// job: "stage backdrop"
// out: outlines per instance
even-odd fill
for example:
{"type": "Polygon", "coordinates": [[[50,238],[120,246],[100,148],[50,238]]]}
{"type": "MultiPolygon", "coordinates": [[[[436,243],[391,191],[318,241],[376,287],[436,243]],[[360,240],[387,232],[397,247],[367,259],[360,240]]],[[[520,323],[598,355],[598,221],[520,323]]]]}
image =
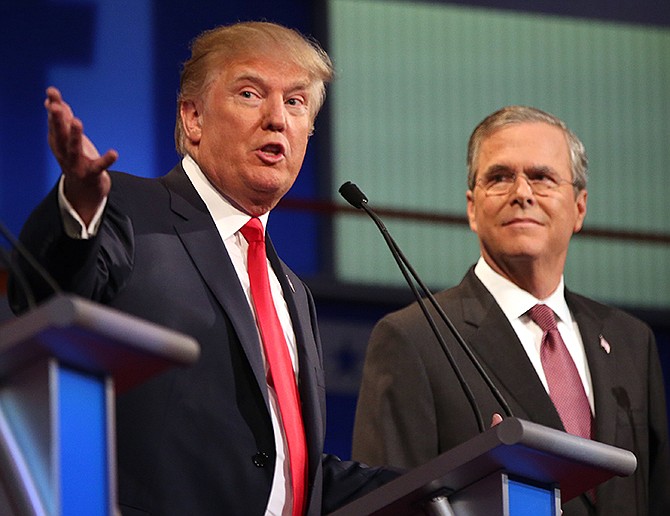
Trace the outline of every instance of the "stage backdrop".
{"type": "MultiPolygon", "coordinates": [[[[664,26],[533,12],[520,12],[447,3],[369,0],[329,0],[330,47],[340,75],[331,92],[333,183],[353,180],[368,194],[372,206],[452,219],[465,216],[466,148],[469,133],[485,116],[503,106],[513,104],[533,105],[563,118],[585,143],[590,160],[589,202],[584,235],[574,240],[567,263],[566,284],[597,299],[625,306],[670,308],[670,177],[665,168],[670,159],[670,28],[664,26]]],[[[387,226],[427,283],[437,286],[453,286],[480,254],[476,237],[466,225],[409,220],[387,220],[387,226]]],[[[354,283],[399,284],[404,281],[373,224],[348,215],[339,215],[335,224],[335,276],[354,283]]]]}
{"type": "MultiPolygon", "coordinates": [[[[145,176],[162,176],[177,162],[172,139],[180,64],[188,57],[188,44],[199,31],[240,20],[263,19],[287,24],[319,39],[334,58],[337,77],[311,141],[306,163],[288,199],[298,202],[273,212],[270,229],[282,257],[314,287],[322,327],[329,398],[328,449],[348,457],[352,417],[368,333],[378,317],[410,300],[379,235],[367,218],[339,214],[344,205],[335,192],[344,180],[355,180],[369,195],[373,205],[394,210],[399,217],[386,217],[387,225],[425,280],[436,288],[453,285],[477,257],[476,240],[464,224],[465,144],[471,129],[489,112],[508,103],[535,104],[564,118],[585,141],[591,157],[590,201],[585,236],[575,240],[565,280],[575,289],[629,308],[645,309],[659,337],[665,364],[670,363],[670,313],[668,195],[669,55],[670,3],[656,0],[592,0],[588,2],[557,2],[553,0],[370,1],[366,0],[23,0],[0,2],[0,64],[0,217],[16,234],[30,211],[54,184],[59,171],[47,148],[43,90],[50,84],[58,85],[84,122],[86,131],[102,151],[114,146],[121,156],[114,168],[145,176]]],[[[11,316],[0,298],[0,319],[11,316]]]]}

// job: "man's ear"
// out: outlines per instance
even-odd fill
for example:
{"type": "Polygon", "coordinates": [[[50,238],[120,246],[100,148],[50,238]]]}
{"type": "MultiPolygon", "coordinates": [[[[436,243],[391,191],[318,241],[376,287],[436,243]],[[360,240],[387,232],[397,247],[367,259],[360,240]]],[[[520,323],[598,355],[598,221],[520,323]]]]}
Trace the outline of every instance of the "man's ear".
{"type": "Polygon", "coordinates": [[[575,223],[573,230],[576,233],[582,229],[587,210],[587,203],[588,193],[586,189],[585,189],[578,192],[575,202],[575,210],[576,214],[575,223]]]}
{"type": "Polygon", "coordinates": [[[201,125],[201,116],[194,101],[183,101],[180,106],[180,116],[183,129],[186,137],[192,145],[200,142],[202,132],[201,125]]]}
{"type": "Polygon", "coordinates": [[[467,208],[467,213],[470,229],[475,233],[477,233],[476,210],[474,192],[471,190],[467,190],[466,194],[467,208]]]}

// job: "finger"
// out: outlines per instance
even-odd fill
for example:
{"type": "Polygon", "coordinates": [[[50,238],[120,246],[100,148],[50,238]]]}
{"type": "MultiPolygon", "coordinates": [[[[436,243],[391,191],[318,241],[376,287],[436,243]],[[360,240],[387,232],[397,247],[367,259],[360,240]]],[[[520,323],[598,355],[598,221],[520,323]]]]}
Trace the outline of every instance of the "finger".
{"type": "Polygon", "coordinates": [[[68,145],[68,153],[72,155],[81,155],[81,150],[83,129],[83,125],[81,121],[77,119],[73,119],[70,124],[69,132],[68,145]]]}
{"type": "Polygon", "coordinates": [[[499,424],[503,421],[503,419],[501,415],[497,413],[494,413],[492,417],[491,423],[491,427],[493,427],[499,424]]]}
{"type": "Polygon", "coordinates": [[[48,126],[49,136],[57,138],[61,140],[68,138],[73,120],[73,117],[68,113],[66,113],[64,107],[60,104],[52,104],[47,108],[48,112],[48,126]]]}
{"type": "Polygon", "coordinates": [[[108,169],[118,158],[118,153],[116,150],[110,149],[104,155],[99,158],[92,161],[91,166],[97,170],[103,171],[108,169]]]}
{"type": "Polygon", "coordinates": [[[63,121],[58,117],[54,117],[54,131],[50,134],[51,138],[50,144],[64,174],[82,178],[85,174],[85,165],[82,159],[82,125],[80,121],[75,119],[69,125],[69,130],[65,125],[63,121]]]}
{"type": "Polygon", "coordinates": [[[71,134],[71,121],[66,121],[63,115],[61,106],[52,106],[48,107],[48,141],[53,153],[60,163],[65,159],[68,153],[69,144],[68,144],[71,134]]]}
{"type": "Polygon", "coordinates": [[[63,101],[62,100],[62,96],[60,91],[56,88],[52,86],[49,86],[46,91],[46,101],[50,102],[50,103],[63,101]]]}
{"type": "Polygon", "coordinates": [[[50,115],[53,110],[57,109],[62,108],[64,103],[62,97],[60,93],[57,89],[53,87],[49,87],[46,92],[46,97],[44,103],[44,105],[50,115]]]}
{"type": "Polygon", "coordinates": [[[48,113],[48,119],[49,129],[57,132],[61,132],[65,131],[67,126],[64,115],[63,111],[62,106],[52,104],[47,107],[48,113]]]}
{"type": "Polygon", "coordinates": [[[59,92],[55,88],[51,87],[46,90],[46,97],[44,103],[45,107],[48,109],[55,103],[59,101],[59,92]]]}
{"type": "Polygon", "coordinates": [[[47,110],[48,116],[48,120],[50,121],[59,117],[66,123],[75,116],[69,104],[63,101],[60,95],[60,92],[54,88],[55,92],[48,91],[48,95],[44,102],[44,105],[47,110]]]}

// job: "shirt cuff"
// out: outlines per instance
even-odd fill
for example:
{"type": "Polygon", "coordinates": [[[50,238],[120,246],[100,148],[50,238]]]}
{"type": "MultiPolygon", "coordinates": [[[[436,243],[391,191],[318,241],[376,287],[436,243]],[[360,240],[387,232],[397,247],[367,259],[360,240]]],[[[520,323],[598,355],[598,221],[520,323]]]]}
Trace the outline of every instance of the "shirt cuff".
{"type": "Polygon", "coordinates": [[[90,239],[96,236],[102,219],[102,215],[107,201],[107,196],[102,200],[93,218],[88,226],[86,225],[67,199],[64,193],[64,177],[62,175],[58,185],[58,203],[65,232],[68,237],[75,239],[81,239],[83,240],[90,239]]]}

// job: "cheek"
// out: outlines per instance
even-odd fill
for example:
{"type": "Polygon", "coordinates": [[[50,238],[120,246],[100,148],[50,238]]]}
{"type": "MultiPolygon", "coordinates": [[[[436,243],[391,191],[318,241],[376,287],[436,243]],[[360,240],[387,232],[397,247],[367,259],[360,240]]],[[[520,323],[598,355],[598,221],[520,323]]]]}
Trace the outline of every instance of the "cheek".
{"type": "Polygon", "coordinates": [[[478,221],[480,225],[494,222],[501,208],[501,204],[492,200],[489,198],[479,198],[475,206],[473,205],[474,218],[478,221]]]}
{"type": "Polygon", "coordinates": [[[307,148],[308,142],[308,138],[306,137],[296,138],[291,141],[291,152],[290,159],[291,167],[299,170],[302,165],[305,155],[307,148]]]}
{"type": "Polygon", "coordinates": [[[581,229],[583,220],[582,212],[576,204],[572,201],[568,201],[554,207],[552,212],[548,212],[551,216],[553,213],[553,219],[559,221],[560,225],[563,229],[565,233],[571,235],[581,229]]]}

